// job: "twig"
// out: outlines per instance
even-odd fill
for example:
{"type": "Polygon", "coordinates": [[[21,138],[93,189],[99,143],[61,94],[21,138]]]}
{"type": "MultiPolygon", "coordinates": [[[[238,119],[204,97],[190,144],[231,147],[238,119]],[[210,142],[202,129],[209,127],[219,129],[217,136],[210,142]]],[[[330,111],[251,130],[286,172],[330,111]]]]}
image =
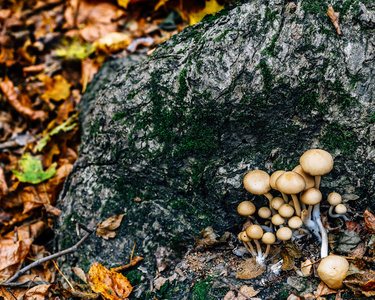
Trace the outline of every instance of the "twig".
{"type": "Polygon", "coordinates": [[[59,257],[76,251],[81,244],[95,231],[91,230],[90,231],[92,232],[87,232],[86,234],[78,243],[71,247],[65,250],[56,253],[38,260],[37,260],[29,265],[20,270],[13,276],[4,283],[9,283],[16,280],[19,277],[29,270],[45,262],[59,257]]]}
{"type": "Polygon", "coordinates": [[[134,257],[133,257],[130,263],[126,265],[113,268],[111,268],[111,271],[118,272],[126,270],[129,268],[134,266],[139,262],[143,260],[143,257],[140,257],[136,256],[134,257]]]}
{"type": "Polygon", "coordinates": [[[302,269],[303,268],[310,266],[318,262],[324,258],[321,258],[312,263],[296,269],[294,269],[287,273],[277,278],[265,286],[264,286],[263,290],[264,289],[268,287],[277,281],[292,273],[302,269]]]}
{"type": "Polygon", "coordinates": [[[57,270],[62,276],[68,284],[73,292],[75,292],[75,290],[68,279],[66,277],[60,270],[57,265],[55,261],[53,259],[52,261],[55,266],[55,267],[57,270]]]}
{"type": "Polygon", "coordinates": [[[218,278],[218,280],[227,285],[232,289],[235,290],[244,297],[245,297],[245,299],[251,300],[251,298],[250,298],[235,287],[229,283],[228,283],[223,280],[218,278]]]}
{"type": "Polygon", "coordinates": [[[136,241],[133,246],[130,259],[130,263],[131,263],[133,259],[134,249],[135,251],[136,241]]]}
{"type": "Polygon", "coordinates": [[[15,298],[13,299],[19,300],[17,298],[12,292],[10,288],[5,289],[15,298]]]}

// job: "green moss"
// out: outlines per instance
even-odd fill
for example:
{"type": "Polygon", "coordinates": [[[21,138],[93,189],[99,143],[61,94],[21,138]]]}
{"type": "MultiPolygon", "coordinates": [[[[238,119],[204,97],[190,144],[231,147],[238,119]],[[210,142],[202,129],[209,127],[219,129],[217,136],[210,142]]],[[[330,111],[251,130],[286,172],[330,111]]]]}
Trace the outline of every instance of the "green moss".
{"type": "Polygon", "coordinates": [[[324,146],[332,150],[336,149],[340,149],[343,154],[350,154],[354,151],[358,144],[358,141],[355,133],[344,125],[338,123],[334,123],[328,125],[325,129],[321,140],[324,146]]]}
{"type": "Polygon", "coordinates": [[[375,113],[373,113],[368,119],[368,123],[373,124],[375,123],[375,113]]]}
{"type": "Polygon", "coordinates": [[[63,223],[65,228],[63,229],[67,232],[71,232],[73,234],[67,234],[62,236],[62,241],[61,239],[60,244],[62,249],[66,249],[72,247],[77,241],[77,239],[75,234],[75,230],[76,224],[71,220],[75,220],[79,222],[82,222],[82,217],[80,216],[75,212],[67,215],[64,219],[63,223]]]}
{"type": "Polygon", "coordinates": [[[278,12],[277,11],[273,11],[268,7],[266,7],[265,12],[265,16],[263,22],[263,24],[270,23],[272,26],[273,28],[273,21],[277,19],[278,12]]]}
{"type": "Polygon", "coordinates": [[[279,33],[277,33],[271,38],[271,42],[270,43],[262,53],[263,55],[268,54],[273,57],[275,56],[275,52],[276,42],[279,36],[279,33]]]}
{"type": "Polygon", "coordinates": [[[204,300],[211,299],[214,298],[209,295],[212,289],[212,285],[211,280],[212,282],[212,277],[209,277],[196,283],[193,287],[191,296],[193,300],[204,300]]]}
{"type": "Polygon", "coordinates": [[[131,270],[125,273],[124,276],[127,277],[127,278],[133,287],[137,285],[141,284],[142,280],[142,272],[137,269],[133,269],[135,270],[131,270]]]}
{"type": "Polygon", "coordinates": [[[263,59],[258,65],[258,66],[261,70],[261,73],[263,77],[264,87],[265,92],[267,93],[271,92],[273,85],[273,79],[272,72],[271,68],[267,65],[265,61],[263,59]]]}
{"type": "Polygon", "coordinates": [[[347,108],[353,104],[359,104],[359,101],[355,98],[351,96],[350,95],[344,88],[340,81],[336,78],[335,82],[327,82],[327,88],[335,92],[335,93],[329,96],[329,100],[332,101],[337,101],[337,102],[342,109],[346,109],[347,108]]]}
{"type": "Polygon", "coordinates": [[[223,31],[225,32],[223,32],[218,36],[214,39],[214,42],[217,42],[224,38],[225,38],[225,37],[230,30],[230,28],[228,28],[223,31]]]}

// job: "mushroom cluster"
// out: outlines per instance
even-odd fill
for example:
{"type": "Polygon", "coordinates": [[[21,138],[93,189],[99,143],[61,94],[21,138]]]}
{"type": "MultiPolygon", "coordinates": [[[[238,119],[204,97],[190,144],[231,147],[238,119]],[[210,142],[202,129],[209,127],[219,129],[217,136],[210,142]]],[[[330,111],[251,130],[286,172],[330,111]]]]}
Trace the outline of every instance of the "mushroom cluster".
{"type": "MultiPolygon", "coordinates": [[[[278,240],[283,241],[300,237],[306,235],[314,234],[321,243],[321,258],[326,257],[328,253],[328,241],[327,232],[322,223],[320,215],[320,202],[324,199],[319,189],[322,176],[330,172],[333,168],[333,158],[328,152],[320,149],[309,149],[300,158],[300,164],[291,171],[279,170],[270,175],[266,172],[261,170],[253,170],[244,177],[243,182],[245,189],[249,192],[256,195],[263,195],[267,198],[269,205],[258,209],[258,216],[265,221],[260,224],[254,216],[256,209],[255,205],[249,201],[244,201],[239,204],[237,210],[240,215],[249,217],[243,230],[238,236],[239,240],[243,242],[249,253],[255,257],[259,263],[263,263],[269,252],[270,246],[278,240]],[[266,250],[263,254],[259,241],[260,241],[267,245],[266,250]],[[273,190],[277,191],[281,194],[275,197],[269,192],[273,190]],[[256,251],[253,246],[252,242],[256,245],[256,251]]],[[[332,193],[326,198],[331,206],[328,213],[333,218],[341,217],[345,219],[346,208],[341,202],[341,196],[337,193],[332,193]]]]}

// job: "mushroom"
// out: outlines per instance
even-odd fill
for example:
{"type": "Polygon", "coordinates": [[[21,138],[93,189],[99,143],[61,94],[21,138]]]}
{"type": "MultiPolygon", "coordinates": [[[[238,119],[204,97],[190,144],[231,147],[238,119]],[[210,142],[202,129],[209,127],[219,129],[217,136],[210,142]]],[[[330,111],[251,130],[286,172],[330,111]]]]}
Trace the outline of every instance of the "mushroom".
{"type": "Polygon", "coordinates": [[[271,202],[271,207],[277,211],[280,207],[282,205],[286,203],[284,201],[283,198],[279,197],[275,197],[271,202]]]}
{"type": "Polygon", "coordinates": [[[291,205],[287,204],[283,204],[279,209],[278,212],[280,215],[281,216],[285,218],[289,218],[292,217],[295,211],[293,207],[291,205]]]}
{"type": "Polygon", "coordinates": [[[305,225],[305,226],[314,231],[316,234],[319,230],[317,226],[316,222],[312,221],[311,217],[311,213],[313,206],[321,202],[322,198],[322,194],[321,194],[320,190],[312,187],[304,191],[301,195],[301,200],[304,204],[308,205],[308,209],[307,212],[304,210],[301,215],[302,220],[305,225]]]}
{"type": "Polygon", "coordinates": [[[253,170],[245,175],[243,182],[245,189],[249,192],[253,194],[260,195],[264,195],[270,201],[272,201],[273,197],[271,193],[268,192],[271,190],[270,182],[269,184],[270,178],[269,174],[264,171],[260,170],[253,170]]]}
{"type": "Polygon", "coordinates": [[[333,213],[333,209],[334,209],[336,205],[340,204],[342,202],[342,198],[340,194],[335,192],[333,192],[328,195],[327,200],[329,202],[330,206],[328,213],[331,217],[333,213]]]}
{"type": "Polygon", "coordinates": [[[293,234],[292,230],[288,227],[283,227],[279,229],[278,229],[276,233],[277,238],[281,240],[285,243],[286,240],[290,240],[291,239],[293,234]]]}
{"type": "Polygon", "coordinates": [[[248,201],[243,201],[238,205],[237,209],[238,213],[243,216],[249,216],[253,214],[256,210],[256,208],[254,204],[252,202],[248,201]]]}
{"type": "Polygon", "coordinates": [[[300,217],[296,216],[293,217],[288,220],[288,226],[293,229],[297,229],[301,227],[303,224],[303,223],[300,217]]]}
{"type": "Polygon", "coordinates": [[[276,182],[276,186],[278,190],[286,194],[290,194],[292,197],[296,214],[297,216],[301,216],[301,209],[299,201],[296,195],[297,194],[304,190],[306,185],[305,181],[303,177],[297,173],[290,171],[284,173],[277,178],[276,182]]]}
{"type": "Polygon", "coordinates": [[[341,204],[339,204],[335,206],[335,210],[336,214],[333,214],[332,211],[329,211],[329,213],[330,217],[334,218],[338,218],[341,217],[346,221],[350,220],[349,219],[345,214],[347,211],[347,209],[345,205],[340,203],[341,204]]]}
{"type": "Polygon", "coordinates": [[[276,225],[274,226],[279,226],[283,224],[284,224],[285,220],[280,214],[274,214],[276,215],[272,216],[271,220],[272,224],[276,225]]]}
{"type": "Polygon", "coordinates": [[[263,229],[258,225],[249,225],[251,226],[247,227],[246,232],[247,236],[253,240],[256,245],[257,249],[257,254],[258,252],[256,259],[258,263],[263,263],[264,259],[263,258],[262,252],[260,244],[258,240],[262,238],[263,234],[263,229]]]}
{"type": "Polygon", "coordinates": [[[270,232],[265,232],[262,237],[262,242],[267,245],[266,250],[263,256],[263,260],[264,259],[268,256],[270,249],[270,245],[275,243],[276,239],[276,238],[274,234],[270,232]]]}
{"type": "Polygon", "coordinates": [[[251,243],[251,239],[247,236],[246,231],[245,231],[238,233],[238,239],[243,242],[244,245],[250,254],[251,253],[254,258],[257,254],[253,247],[251,243]]]}
{"type": "Polygon", "coordinates": [[[320,263],[317,270],[318,274],[321,279],[329,288],[334,289],[338,289],[343,287],[343,281],[346,277],[349,269],[349,263],[344,257],[331,254],[323,259],[320,263]]]}
{"type": "Polygon", "coordinates": [[[258,211],[259,218],[260,217],[264,219],[267,219],[271,217],[272,213],[270,209],[267,207],[261,207],[258,211]]]}
{"type": "Polygon", "coordinates": [[[315,188],[319,188],[321,179],[321,176],[327,174],[332,170],[333,166],[333,159],[330,153],[324,150],[318,149],[310,149],[303,154],[300,158],[300,164],[304,172],[310,175],[315,177],[315,188]]]}
{"type": "Polygon", "coordinates": [[[314,187],[315,183],[314,177],[308,174],[302,169],[301,165],[297,165],[292,171],[297,173],[303,177],[305,181],[306,185],[305,189],[307,189],[313,187],[314,187]]]}
{"type": "MultiPolygon", "coordinates": [[[[278,190],[278,188],[276,186],[276,181],[279,177],[281,175],[286,172],[282,170],[278,170],[271,174],[270,181],[270,185],[272,189],[278,190]]],[[[281,193],[283,198],[286,203],[288,202],[288,198],[286,194],[282,192],[281,193]]]]}

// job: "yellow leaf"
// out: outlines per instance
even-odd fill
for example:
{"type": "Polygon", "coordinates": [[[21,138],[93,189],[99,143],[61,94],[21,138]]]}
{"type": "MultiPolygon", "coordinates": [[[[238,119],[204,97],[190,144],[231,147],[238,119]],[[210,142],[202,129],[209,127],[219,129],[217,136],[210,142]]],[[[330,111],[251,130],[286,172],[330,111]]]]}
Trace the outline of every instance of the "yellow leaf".
{"type": "Polygon", "coordinates": [[[222,9],[225,7],[220,5],[215,1],[217,0],[209,0],[207,1],[204,9],[198,12],[190,14],[189,17],[189,25],[193,25],[201,21],[205,15],[210,14],[214,14],[222,9]]]}
{"type": "Polygon", "coordinates": [[[118,5],[126,9],[128,5],[131,1],[132,0],[117,0],[118,5]]]}
{"type": "Polygon", "coordinates": [[[129,35],[124,33],[116,32],[112,32],[99,39],[95,41],[94,46],[96,50],[100,50],[106,53],[110,53],[125,49],[131,42],[131,39],[129,35]]]}
{"type": "Polygon", "coordinates": [[[166,4],[167,1],[168,3],[168,0],[159,0],[159,2],[155,5],[154,10],[155,11],[156,11],[162,6],[166,4]]]}
{"type": "Polygon", "coordinates": [[[62,75],[57,75],[52,78],[48,76],[44,75],[38,77],[39,80],[43,82],[46,88],[46,92],[42,95],[42,99],[48,102],[48,100],[53,99],[51,100],[59,101],[67,99],[70,95],[70,86],[71,86],[62,75]]]}
{"type": "Polygon", "coordinates": [[[111,300],[120,300],[124,299],[129,296],[133,288],[130,283],[128,279],[120,273],[112,272],[100,264],[96,263],[89,269],[88,277],[89,283],[93,291],[97,293],[101,293],[106,299],[111,300]]]}

